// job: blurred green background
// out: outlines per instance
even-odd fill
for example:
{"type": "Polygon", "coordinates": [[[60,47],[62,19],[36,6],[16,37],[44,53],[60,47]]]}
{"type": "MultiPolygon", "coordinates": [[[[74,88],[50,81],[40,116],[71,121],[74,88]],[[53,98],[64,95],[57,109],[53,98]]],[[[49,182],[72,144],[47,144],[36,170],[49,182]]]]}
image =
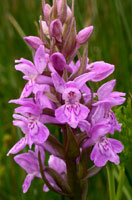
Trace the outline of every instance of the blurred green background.
{"type": "MultiPolygon", "coordinates": [[[[12,116],[15,105],[8,104],[9,99],[14,99],[19,97],[25,82],[22,79],[22,74],[14,70],[14,60],[23,57],[28,59],[32,59],[31,53],[25,43],[22,39],[21,35],[25,34],[26,36],[33,35],[37,35],[37,30],[36,25],[38,22],[40,13],[42,16],[41,0],[0,0],[0,200],[39,200],[43,199],[52,200],[65,200],[67,199],[52,192],[44,193],[42,192],[43,184],[42,180],[35,179],[32,183],[31,187],[27,193],[23,195],[21,186],[24,180],[25,173],[14,161],[12,156],[6,158],[6,154],[9,150],[21,136],[20,130],[13,127],[12,124],[12,116]],[[16,25],[16,20],[19,25],[16,25]]],[[[128,97],[130,91],[132,94],[132,0],[75,0],[75,15],[77,23],[77,29],[78,31],[85,26],[94,25],[94,30],[89,42],[89,53],[90,62],[100,60],[114,64],[116,67],[115,71],[111,78],[116,78],[117,82],[116,89],[126,92],[128,97]]],[[[117,116],[121,115],[120,121],[124,123],[123,126],[122,136],[117,136],[117,138],[121,139],[126,148],[126,149],[121,159],[121,164],[125,164],[126,171],[125,172],[125,189],[127,195],[123,192],[122,200],[131,199],[131,192],[132,174],[131,169],[132,159],[131,153],[132,155],[132,120],[131,103],[129,99],[129,105],[117,111],[117,116]]],[[[89,190],[88,188],[89,195],[88,199],[93,200],[100,200],[98,199],[107,200],[108,198],[108,186],[107,181],[106,170],[104,167],[99,174],[89,180],[88,184],[89,190]]],[[[71,0],[67,1],[71,6],[71,0]]],[[[45,1],[48,2],[51,4],[51,1],[45,1]]]]}

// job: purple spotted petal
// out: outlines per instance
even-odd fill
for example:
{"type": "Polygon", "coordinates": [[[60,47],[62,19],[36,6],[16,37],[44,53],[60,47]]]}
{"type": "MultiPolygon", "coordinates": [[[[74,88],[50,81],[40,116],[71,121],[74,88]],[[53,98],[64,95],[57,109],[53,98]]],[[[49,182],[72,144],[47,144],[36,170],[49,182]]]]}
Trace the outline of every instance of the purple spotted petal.
{"type": "Polygon", "coordinates": [[[109,143],[110,142],[115,153],[119,153],[123,151],[122,150],[124,149],[124,147],[121,142],[115,139],[109,138],[108,139],[109,143]]]}
{"type": "Polygon", "coordinates": [[[47,139],[49,135],[49,131],[47,127],[42,124],[42,123],[38,121],[37,124],[36,124],[32,127],[30,128],[28,136],[28,142],[30,147],[31,147],[33,143],[40,144],[44,143],[47,139]]]}
{"type": "Polygon", "coordinates": [[[18,107],[15,109],[15,112],[18,113],[23,114],[21,115],[27,116],[29,113],[35,116],[37,116],[41,114],[42,112],[42,111],[41,107],[36,105],[37,104],[29,104],[31,105],[26,105],[18,107]]]}
{"type": "Polygon", "coordinates": [[[45,50],[43,45],[42,45],[37,49],[34,59],[34,61],[36,69],[39,73],[40,74],[42,74],[47,64],[46,58],[45,55],[45,50]]]}
{"type": "Polygon", "coordinates": [[[93,149],[91,153],[90,158],[93,162],[94,160],[94,164],[99,167],[101,167],[105,165],[106,165],[106,164],[108,160],[108,159],[105,155],[101,154],[101,153],[97,144],[96,144],[93,149]]]}
{"type": "Polygon", "coordinates": [[[87,116],[89,112],[89,109],[85,106],[81,104],[80,104],[76,106],[64,106],[66,105],[60,106],[57,110],[56,108],[55,113],[56,119],[62,123],[63,123],[67,122],[72,128],[76,128],[79,122],[80,121],[84,119],[86,119],[87,116]]]}
{"type": "Polygon", "coordinates": [[[95,165],[99,167],[101,167],[105,165],[108,160],[115,163],[117,166],[119,163],[119,156],[115,153],[120,152],[123,150],[123,145],[118,141],[117,140],[108,138],[108,140],[104,135],[102,138],[101,136],[95,145],[92,151],[90,156],[91,160],[93,160],[95,165]]]}
{"type": "Polygon", "coordinates": [[[33,81],[29,81],[28,84],[27,82],[21,94],[20,98],[24,98],[29,96],[33,91],[34,87],[34,82],[33,81]]]}
{"type": "Polygon", "coordinates": [[[105,115],[105,119],[108,119],[109,123],[111,126],[110,133],[113,134],[114,134],[115,129],[116,130],[120,132],[121,130],[121,125],[123,124],[118,123],[118,121],[116,119],[114,112],[113,113],[110,109],[109,111],[106,111],[105,115]]]}
{"type": "Polygon", "coordinates": [[[25,134],[27,134],[28,131],[27,122],[26,122],[19,120],[13,120],[13,125],[15,126],[19,126],[17,127],[21,128],[22,132],[25,134]]]}

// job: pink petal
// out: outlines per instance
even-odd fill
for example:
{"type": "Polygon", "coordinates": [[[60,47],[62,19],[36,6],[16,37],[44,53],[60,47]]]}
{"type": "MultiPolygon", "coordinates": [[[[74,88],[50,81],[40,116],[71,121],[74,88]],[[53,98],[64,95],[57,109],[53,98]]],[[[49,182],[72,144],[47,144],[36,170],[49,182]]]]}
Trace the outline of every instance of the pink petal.
{"type": "Polygon", "coordinates": [[[27,83],[26,84],[21,94],[20,98],[28,97],[33,91],[34,87],[34,83],[30,81],[27,83]]]}
{"type": "Polygon", "coordinates": [[[84,131],[88,134],[90,130],[91,125],[90,124],[89,122],[85,120],[81,120],[78,125],[82,132],[83,131],[84,131]]]}
{"type": "Polygon", "coordinates": [[[102,167],[107,163],[108,159],[104,154],[101,154],[97,144],[93,147],[93,149],[90,155],[90,158],[94,163],[97,167],[102,167]]]}
{"type": "Polygon", "coordinates": [[[19,165],[29,174],[33,174],[35,171],[35,173],[37,172],[39,173],[40,171],[38,159],[38,156],[36,156],[36,152],[34,152],[30,150],[26,153],[23,153],[15,156],[14,158],[15,162],[19,165]]]}
{"type": "Polygon", "coordinates": [[[95,76],[95,72],[88,72],[90,73],[85,73],[74,79],[74,83],[75,81],[78,86],[78,89],[82,88],[83,85],[88,81],[94,80],[93,79],[95,76]]]}
{"type": "Polygon", "coordinates": [[[27,140],[26,137],[24,137],[16,143],[10,150],[7,154],[8,157],[10,154],[15,154],[22,150],[26,145],[27,144],[27,140]]]}
{"type": "Polygon", "coordinates": [[[22,186],[23,188],[23,193],[26,193],[28,190],[30,186],[32,181],[34,178],[34,174],[28,174],[26,177],[22,186]]]}
{"type": "Polygon", "coordinates": [[[88,114],[90,111],[87,107],[82,104],[80,104],[80,113],[78,117],[79,122],[80,121],[87,118],[88,114]]]}
{"type": "Polygon", "coordinates": [[[49,132],[48,128],[41,123],[42,122],[37,122],[37,125],[38,129],[32,130],[34,129],[29,130],[27,141],[29,145],[30,149],[32,146],[32,144],[41,144],[45,142],[48,138],[49,134],[49,132]]]}
{"type": "Polygon", "coordinates": [[[27,36],[29,37],[24,37],[24,39],[33,49],[37,50],[41,44],[42,46],[43,44],[42,40],[38,37],[32,36],[27,36]]]}
{"type": "Polygon", "coordinates": [[[62,123],[65,123],[67,121],[66,116],[64,112],[65,112],[65,105],[63,105],[61,106],[55,110],[55,116],[58,121],[62,123]]]}
{"type": "Polygon", "coordinates": [[[24,72],[24,75],[28,76],[28,77],[37,73],[36,69],[35,69],[34,65],[32,66],[29,65],[25,63],[22,63],[15,65],[15,69],[22,72],[23,74],[24,72]]]}
{"type": "Polygon", "coordinates": [[[117,80],[112,80],[104,84],[98,89],[97,93],[99,100],[101,100],[107,97],[112,91],[115,85],[116,81],[117,80]]]}
{"type": "Polygon", "coordinates": [[[66,171],[66,166],[65,162],[61,159],[53,155],[50,155],[48,162],[49,167],[52,168],[60,174],[63,173],[67,172],[66,171]]]}
{"type": "Polygon", "coordinates": [[[53,82],[51,77],[46,76],[42,75],[38,75],[36,79],[35,80],[36,83],[39,84],[47,84],[51,86],[53,86],[53,82]]]}
{"type": "Polygon", "coordinates": [[[102,61],[98,62],[93,63],[93,68],[91,68],[91,72],[94,72],[96,74],[92,79],[92,81],[97,82],[102,80],[109,76],[109,75],[113,73],[114,69],[114,65],[109,64],[102,61]]]}
{"type": "Polygon", "coordinates": [[[13,120],[13,125],[15,126],[19,126],[17,127],[21,128],[22,132],[25,134],[29,133],[28,132],[28,127],[26,122],[18,120],[13,120]]]}
{"type": "Polygon", "coordinates": [[[41,46],[37,49],[34,59],[34,60],[36,68],[36,70],[40,73],[38,74],[42,74],[47,64],[46,58],[45,55],[45,50],[43,45],[39,45],[41,46]]]}
{"type": "Polygon", "coordinates": [[[124,147],[121,142],[115,139],[109,138],[108,139],[110,142],[115,153],[119,153],[123,151],[122,150],[124,149],[124,147]]]}
{"type": "Polygon", "coordinates": [[[55,88],[58,92],[63,93],[64,90],[66,85],[65,86],[65,81],[60,77],[58,73],[52,73],[52,77],[53,83],[55,87],[55,88]]]}

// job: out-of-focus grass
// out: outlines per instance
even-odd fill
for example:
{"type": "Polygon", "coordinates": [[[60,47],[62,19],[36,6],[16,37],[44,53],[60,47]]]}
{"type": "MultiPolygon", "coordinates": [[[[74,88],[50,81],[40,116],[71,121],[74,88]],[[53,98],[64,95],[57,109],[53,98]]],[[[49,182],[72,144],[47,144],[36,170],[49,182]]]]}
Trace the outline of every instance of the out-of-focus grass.
{"type": "MultiPolygon", "coordinates": [[[[22,79],[22,74],[14,70],[14,60],[23,57],[32,60],[31,53],[14,27],[9,20],[9,15],[14,17],[26,35],[37,35],[37,32],[35,22],[39,20],[39,15],[42,14],[41,5],[41,1],[37,0],[6,0],[0,2],[0,200],[31,200],[39,199],[58,200],[62,198],[52,192],[44,193],[42,191],[43,184],[41,180],[35,179],[32,184],[27,194],[22,194],[21,184],[24,181],[25,173],[13,160],[12,155],[7,159],[6,154],[13,144],[20,138],[21,134],[20,129],[15,129],[12,125],[12,117],[14,106],[7,103],[11,99],[18,98],[25,82],[22,79]]],[[[131,0],[107,0],[107,2],[104,0],[75,0],[75,14],[77,22],[77,29],[78,31],[85,26],[94,25],[94,30],[89,42],[89,55],[90,61],[102,60],[114,64],[116,67],[115,73],[110,77],[118,79],[117,80],[116,90],[125,91],[128,95],[128,91],[132,92],[132,30],[132,4],[131,0]]],[[[105,168],[100,173],[89,180],[89,199],[108,199],[108,191],[106,183],[107,182],[105,168]]],[[[127,198],[123,196],[123,200],[127,198]]],[[[71,4],[70,0],[67,1],[71,4]]]]}

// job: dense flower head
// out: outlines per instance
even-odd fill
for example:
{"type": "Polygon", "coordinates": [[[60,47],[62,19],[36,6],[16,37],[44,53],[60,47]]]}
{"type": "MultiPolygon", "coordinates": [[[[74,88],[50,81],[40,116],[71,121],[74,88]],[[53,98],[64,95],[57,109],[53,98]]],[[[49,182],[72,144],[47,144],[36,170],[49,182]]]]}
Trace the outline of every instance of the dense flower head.
{"type": "MultiPolygon", "coordinates": [[[[43,4],[43,9],[45,21],[40,18],[40,37],[32,36],[25,37],[24,39],[35,51],[33,55],[33,62],[23,58],[15,61],[15,69],[20,71],[24,74],[23,79],[27,81],[19,99],[11,100],[10,103],[14,103],[20,105],[15,109],[13,125],[20,128],[24,135],[10,150],[7,155],[19,153],[27,144],[31,150],[27,153],[23,153],[15,156],[14,159],[27,173],[23,186],[23,192],[26,193],[30,185],[35,176],[39,178],[43,178],[42,172],[46,181],[43,190],[47,191],[51,188],[60,193],[69,195],[70,192],[67,179],[68,168],[67,164],[67,160],[70,156],[76,159],[76,164],[79,165],[81,161],[81,156],[84,150],[91,149],[90,158],[97,167],[103,167],[109,161],[119,165],[119,157],[117,154],[123,150],[123,146],[120,141],[107,136],[109,134],[113,135],[115,130],[121,132],[121,125],[117,120],[112,108],[125,102],[125,93],[113,91],[117,80],[109,81],[101,85],[101,81],[105,79],[114,72],[114,65],[100,61],[89,63],[89,58],[84,55],[74,63],[74,58],[77,54],[79,48],[84,44],[86,44],[93,30],[93,25],[82,30],[77,34],[73,12],[69,7],[65,1],[54,1],[52,8],[49,4],[43,4]],[[60,134],[67,138],[64,146],[53,136],[54,132],[50,134],[50,128],[48,129],[47,124],[53,124],[60,129],[60,134]],[[51,153],[48,163],[48,167],[45,166],[44,159],[45,155],[44,151],[51,153]],[[100,87],[98,88],[95,82],[99,82],[100,87]],[[43,170],[39,168],[42,163],[43,170]],[[64,182],[63,187],[61,184],[62,180],[64,182]],[[41,155],[39,159],[39,151],[41,155]],[[61,180],[57,177],[61,176],[61,180]]],[[[86,46],[84,51],[88,51],[86,46]]]]}

